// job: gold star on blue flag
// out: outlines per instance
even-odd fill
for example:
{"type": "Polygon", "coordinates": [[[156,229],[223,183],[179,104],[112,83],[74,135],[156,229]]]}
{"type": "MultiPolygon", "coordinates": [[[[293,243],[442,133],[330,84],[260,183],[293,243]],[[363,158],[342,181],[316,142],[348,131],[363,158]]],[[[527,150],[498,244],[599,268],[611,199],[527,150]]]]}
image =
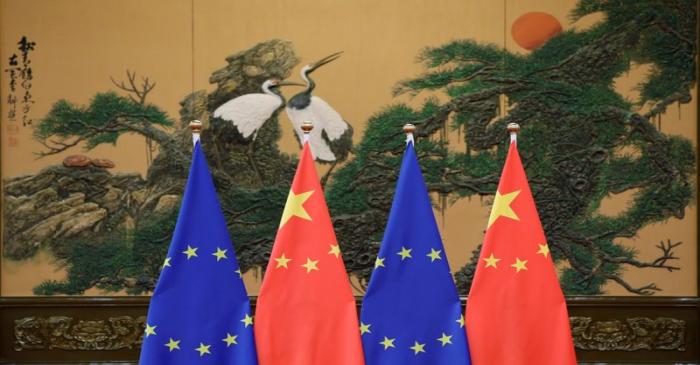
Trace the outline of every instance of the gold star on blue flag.
{"type": "Polygon", "coordinates": [[[361,335],[363,342],[366,365],[395,364],[423,364],[428,365],[471,364],[460,302],[435,219],[428,191],[422,176],[412,141],[407,144],[387,226],[377,259],[383,265],[375,265],[363,302],[361,313],[361,335]],[[391,344],[387,345],[387,339],[391,339],[391,344]]]}
{"type": "Polygon", "coordinates": [[[146,365],[187,365],[203,363],[218,364],[255,365],[257,361],[249,300],[242,280],[237,273],[238,265],[210,173],[201,147],[198,141],[195,145],[188,179],[174,234],[160,276],[150,303],[139,364],[146,365]],[[250,317],[250,323],[241,322],[250,317]]]}

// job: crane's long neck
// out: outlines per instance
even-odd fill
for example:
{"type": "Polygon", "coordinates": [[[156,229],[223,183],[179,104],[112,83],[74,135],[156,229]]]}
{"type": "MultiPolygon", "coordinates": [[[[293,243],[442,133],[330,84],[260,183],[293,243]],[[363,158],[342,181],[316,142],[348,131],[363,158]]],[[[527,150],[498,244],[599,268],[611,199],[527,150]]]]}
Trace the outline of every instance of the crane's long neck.
{"type": "Polygon", "coordinates": [[[271,88],[267,85],[263,85],[262,89],[266,94],[274,96],[279,98],[281,102],[280,108],[281,107],[285,107],[286,105],[286,101],[285,99],[279,90],[279,89],[275,88],[271,88]]]}
{"type": "Polygon", "coordinates": [[[308,74],[310,72],[306,71],[308,72],[302,72],[301,75],[307,84],[307,89],[303,92],[307,93],[311,93],[314,89],[316,85],[314,81],[310,78],[308,74]]]}

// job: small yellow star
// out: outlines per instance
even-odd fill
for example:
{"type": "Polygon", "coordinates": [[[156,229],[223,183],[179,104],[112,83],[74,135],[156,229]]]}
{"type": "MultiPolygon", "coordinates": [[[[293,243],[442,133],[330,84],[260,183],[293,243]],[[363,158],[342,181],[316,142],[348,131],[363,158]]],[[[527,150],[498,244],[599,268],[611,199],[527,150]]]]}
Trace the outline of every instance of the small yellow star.
{"type": "Polygon", "coordinates": [[[414,355],[418,355],[417,354],[422,352],[425,353],[424,346],[425,348],[425,344],[420,344],[419,342],[415,341],[414,340],[414,345],[411,347],[409,348],[412,349],[414,351],[414,355]]]}
{"type": "Polygon", "coordinates": [[[379,343],[384,346],[384,350],[386,350],[390,347],[395,348],[394,344],[395,338],[391,338],[391,339],[385,336],[384,337],[383,341],[380,341],[379,343]]]}
{"type": "Polygon", "coordinates": [[[189,245],[188,245],[186,250],[182,252],[183,254],[187,255],[187,256],[188,261],[191,257],[198,257],[196,252],[198,249],[199,248],[195,247],[194,248],[189,245]]]}
{"type": "Polygon", "coordinates": [[[452,336],[451,335],[449,336],[447,335],[443,332],[441,337],[436,340],[440,342],[441,342],[443,347],[447,345],[448,344],[452,344],[451,340],[452,336]]]}
{"type": "Polygon", "coordinates": [[[247,328],[249,326],[253,325],[253,317],[249,316],[251,315],[246,314],[244,318],[240,321],[243,322],[245,327],[247,328]]]}
{"type": "Polygon", "coordinates": [[[170,352],[175,351],[173,350],[178,350],[180,349],[179,344],[181,341],[179,340],[175,341],[174,339],[170,338],[168,343],[165,344],[166,347],[168,347],[170,352]]]}
{"type": "Polygon", "coordinates": [[[495,258],[492,252],[489,258],[483,258],[483,259],[486,263],[485,267],[487,268],[490,267],[497,268],[497,264],[501,259],[495,258]]]}
{"type": "Polygon", "coordinates": [[[234,272],[238,274],[239,278],[242,278],[242,273],[240,269],[238,269],[234,272]]]}
{"type": "Polygon", "coordinates": [[[412,258],[411,253],[412,249],[408,249],[403,246],[402,247],[401,251],[396,254],[402,257],[401,258],[402,261],[407,258],[412,258]]]}
{"type": "Polygon", "coordinates": [[[384,267],[385,267],[384,262],[385,258],[376,257],[378,258],[375,261],[375,268],[384,267]]]}
{"type": "Polygon", "coordinates": [[[313,190],[305,192],[298,194],[296,194],[290,189],[288,197],[284,208],[279,228],[282,228],[291,218],[295,216],[303,219],[311,221],[312,220],[308,212],[304,209],[303,205],[309,198],[314,192],[313,190]]]}
{"type": "Polygon", "coordinates": [[[528,260],[522,260],[522,261],[518,258],[516,256],[516,262],[510,266],[516,269],[516,273],[518,273],[522,270],[527,270],[526,263],[527,265],[528,260]]]}
{"type": "Polygon", "coordinates": [[[227,259],[226,253],[227,251],[227,249],[222,249],[218,247],[215,253],[212,253],[212,255],[216,257],[217,262],[221,260],[222,259],[227,259]]]}
{"type": "Polygon", "coordinates": [[[285,267],[283,268],[288,268],[288,262],[289,262],[293,259],[286,258],[284,253],[282,253],[280,257],[274,259],[277,263],[277,264],[276,268],[285,267]]]}
{"type": "Polygon", "coordinates": [[[548,246],[546,243],[542,245],[539,245],[538,243],[539,249],[537,253],[537,254],[541,254],[546,258],[547,258],[550,251],[548,246]]]}
{"type": "Polygon", "coordinates": [[[221,340],[226,343],[227,347],[229,347],[232,345],[236,345],[237,343],[236,339],[237,339],[238,336],[236,335],[232,335],[228,333],[227,332],[227,337],[221,340]]]}
{"type": "Polygon", "coordinates": [[[427,256],[431,258],[431,262],[433,262],[436,260],[440,260],[442,259],[440,255],[441,254],[441,250],[436,250],[432,248],[431,247],[431,251],[427,256]]]}
{"type": "Polygon", "coordinates": [[[513,219],[514,220],[519,221],[519,217],[517,215],[512,209],[510,205],[514,201],[521,191],[517,190],[503,195],[502,196],[500,192],[496,191],[491,212],[487,226],[487,228],[489,227],[501,216],[513,219]]]}
{"type": "Polygon", "coordinates": [[[366,333],[371,333],[371,332],[370,328],[371,324],[366,324],[362,322],[360,322],[360,329],[361,335],[364,335],[366,333]]]}
{"type": "Polygon", "coordinates": [[[166,267],[171,267],[170,261],[171,259],[171,257],[166,257],[163,264],[162,268],[164,269],[166,267]]]}
{"type": "Polygon", "coordinates": [[[460,325],[460,327],[464,327],[465,325],[465,318],[463,314],[459,317],[461,318],[455,321],[460,325]]]}
{"type": "Polygon", "coordinates": [[[206,354],[211,354],[210,350],[208,349],[212,346],[210,345],[204,345],[204,344],[200,342],[200,344],[198,348],[195,348],[195,351],[198,351],[200,355],[200,357],[204,356],[206,354]]]}
{"type": "Polygon", "coordinates": [[[307,269],[307,273],[309,273],[314,270],[319,270],[317,266],[319,260],[311,260],[311,259],[307,257],[307,262],[301,266],[307,269]]]}
{"type": "Polygon", "coordinates": [[[331,250],[327,253],[330,254],[335,255],[336,259],[337,257],[338,259],[341,252],[338,244],[334,245],[330,245],[331,250]]]}
{"type": "Polygon", "coordinates": [[[151,335],[156,335],[156,334],[155,330],[157,326],[151,326],[148,324],[146,324],[145,332],[145,336],[148,337],[151,335]]]}

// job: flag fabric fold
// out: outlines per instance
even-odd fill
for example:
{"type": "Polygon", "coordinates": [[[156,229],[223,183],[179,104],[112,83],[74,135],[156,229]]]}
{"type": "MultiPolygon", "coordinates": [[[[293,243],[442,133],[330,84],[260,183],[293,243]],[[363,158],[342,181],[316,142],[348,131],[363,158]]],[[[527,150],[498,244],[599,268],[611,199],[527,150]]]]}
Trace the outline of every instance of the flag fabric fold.
{"type": "Polygon", "coordinates": [[[306,141],[285,206],[257,302],[255,334],[260,365],[360,365],[364,364],[355,301],[329,214],[310,151],[306,141]]]}
{"type": "Polygon", "coordinates": [[[467,302],[466,322],[473,365],[571,365],[576,363],[566,304],[537,211],[517,149],[517,143],[512,141],[494,200],[476,270],[467,302]]]}
{"type": "Polygon", "coordinates": [[[174,234],[150,303],[139,364],[146,365],[168,365],[217,364],[250,365],[257,364],[251,313],[249,303],[225,220],[220,208],[214,185],[200,144],[196,142],[189,175],[174,234]]]}
{"type": "Polygon", "coordinates": [[[430,199],[412,143],[408,142],[405,151],[395,194],[385,233],[363,303],[360,327],[367,365],[394,364],[428,364],[433,365],[470,364],[469,353],[460,301],[448,263],[433,212],[430,199]]]}

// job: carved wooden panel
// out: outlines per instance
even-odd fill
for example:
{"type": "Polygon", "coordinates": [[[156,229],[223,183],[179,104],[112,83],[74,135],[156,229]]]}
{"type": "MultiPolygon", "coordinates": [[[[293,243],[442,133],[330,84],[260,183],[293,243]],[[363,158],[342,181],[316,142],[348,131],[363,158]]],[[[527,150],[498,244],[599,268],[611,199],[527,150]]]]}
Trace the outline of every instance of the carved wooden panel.
{"type": "Polygon", "coordinates": [[[136,318],[129,316],[110,317],[103,320],[78,320],[65,316],[52,316],[47,318],[43,317],[28,317],[15,320],[14,335],[14,351],[37,350],[52,350],[57,349],[62,350],[95,351],[131,349],[139,347],[143,339],[143,330],[146,319],[144,315],[136,318]]]}
{"type": "Polygon", "coordinates": [[[575,347],[580,350],[615,351],[662,350],[670,350],[685,351],[686,321],[662,317],[653,319],[646,317],[634,317],[623,320],[597,321],[590,317],[571,317],[570,319],[575,347]]]}
{"type": "MultiPolygon", "coordinates": [[[[0,363],[16,363],[33,362],[37,363],[62,362],[92,363],[99,362],[132,362],[138,358],[149,297],[50,297],[0,298],[0,363]]],[[[615,363],[700,364],[700,298],[568,297],[568,303],[573,337],[579,361],[586,363],[615,363]]],[[[255,298],[251,298],[251,306],[255,307],[255,298]]],[[[358,297],[358,307],[362,304],[358,297]]]]}

